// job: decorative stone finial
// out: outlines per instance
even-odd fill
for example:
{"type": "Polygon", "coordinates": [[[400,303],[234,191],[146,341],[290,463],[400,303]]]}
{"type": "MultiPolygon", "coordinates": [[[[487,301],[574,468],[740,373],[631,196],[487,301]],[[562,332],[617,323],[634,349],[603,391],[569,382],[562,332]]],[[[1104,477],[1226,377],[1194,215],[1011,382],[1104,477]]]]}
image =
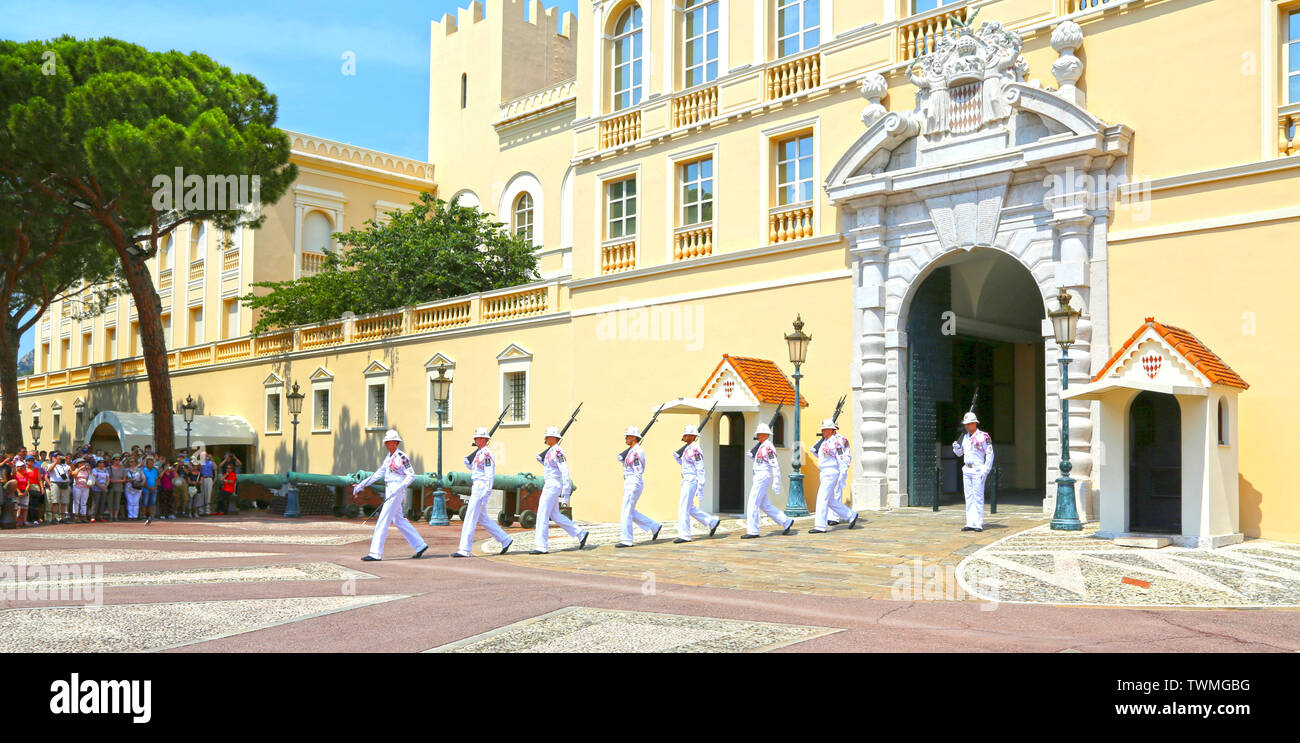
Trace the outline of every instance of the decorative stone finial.
{"type": "Polygon", "coordinates": [[[869,100],[869,104],[862,112],[862,123],[868,127],[887,113],[887,109],[880,103],[888,94],[888,88],[886,80],[881,74],[873,72],[864,77],[860,86],[861,94],[869,100]]]}
{"type": "Polygon", "coordinates": [[[1051,46],[1061,56],[1052,64],[1052,71],[1059,84],[1058,96],[1080,107],[1085,107],[1085,94],[1075,85],[1083,75],[1084,64],[1074,53],[1083,44],[1083,31],[1076,22],[1067,20],[1056,27],[1051,35],[1051,46]]]}

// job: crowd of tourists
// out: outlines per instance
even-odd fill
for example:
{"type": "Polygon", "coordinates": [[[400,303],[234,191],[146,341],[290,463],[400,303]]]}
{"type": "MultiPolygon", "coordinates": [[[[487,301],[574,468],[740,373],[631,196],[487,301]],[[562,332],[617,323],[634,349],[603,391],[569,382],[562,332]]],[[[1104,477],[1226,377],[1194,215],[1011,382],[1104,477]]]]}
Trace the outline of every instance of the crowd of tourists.
{"type": "Polygon", "coordinates": [[[13,522],[20,528],[69,523],[142,522],[146,525],[157,519],[177,520],[238,513],[236,478],[244,463],[230,452],[218,464],[207,451],[181,452],[172,459],[157,456],[148,445],[118,454],[83,446],[76,452],[21,450],[0,454],[0,508],[12,512],[13,522]]]}

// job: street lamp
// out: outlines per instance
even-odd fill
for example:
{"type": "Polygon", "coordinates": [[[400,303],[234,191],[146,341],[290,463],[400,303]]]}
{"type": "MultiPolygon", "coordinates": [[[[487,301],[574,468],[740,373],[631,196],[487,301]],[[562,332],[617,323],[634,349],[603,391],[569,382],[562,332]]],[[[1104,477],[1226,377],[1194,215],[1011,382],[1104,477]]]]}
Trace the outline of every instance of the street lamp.
{"type": "Polygon", "coordinates": [[[788,346],[789,359],[795,368],[794,378],[795,382],[794,425],[792,455],[792,470],[787,503],[784,512],[790,517],[807,516],[809,512],[805,500],[803,485],[803,476],[800,471],[802,454],[800,439],[800,396],[799,391],[801,376],[801,365],[805,363],[808,347],[812,339],[811,335],[803,333],[802,317],[798,315],[793,325],[795,332],[784,336],[788,346]]]}
{"type": "Polygon", "coordinates": [[[452,379],[445,374],[449,367],[444,363],[440,363],[435,369],[439,375],[431,380],[434,398],[437,405],[438,429],[438,466],[436,488],[428,525],[449,525],[449,518],[446,510],[444,484],[442,445],[443,422],[445,413],[445,407],[449,397],[452,379]]]}
{"type": "Polygon", "coordinates": [[[34,418],[30,430],[33,442],[33,450],[39,450],[39,441],[42,427],[38,418],[34,418]]]}
{"type": "Polygon", "coordinates": [[[185,453],[187,461],[191,459],[191,454],[190,450],[191,444],[191,427],[197,406],[191,395],[187,395],[185,401],[180,405],[186,427],[186,442],[185,453]]]}
{"type": "Polygon", "coordinates": [[[1069,347],[1075,342],[1078,322],[1081,312],[1070,306],[1070,297],[1066,289],[1060,288],[1058,296],[1058,309],[1048,313],[1052,323],[1055,339],[1063,352],[1059,361],[1061,365],[1061,457],[1060,466],[1061,476],[1056,480],[1057,491],[1054,515],[1050,525],[1052,530],[1078,531],[1083,529],[1078,517],[1075,499],[1075,480],[1070,477],[1069,445],[1068,400],[1064,398],[1064,393],[1068,388],[1069,347]]]}
{"type": "MultiPolygon", "coordinates": [[[[288,408],[292,417],[293,435],[290,473],[296,472],[297,438],[296,434],[299,417],[305,395],[300,391],[298,383],[294,382],[290,392],[286,396],[288,408]]],[[[300,515],[297,489],[291,478],[286,485],[286,504],[284,518],[296,518],[300,515]]]]}

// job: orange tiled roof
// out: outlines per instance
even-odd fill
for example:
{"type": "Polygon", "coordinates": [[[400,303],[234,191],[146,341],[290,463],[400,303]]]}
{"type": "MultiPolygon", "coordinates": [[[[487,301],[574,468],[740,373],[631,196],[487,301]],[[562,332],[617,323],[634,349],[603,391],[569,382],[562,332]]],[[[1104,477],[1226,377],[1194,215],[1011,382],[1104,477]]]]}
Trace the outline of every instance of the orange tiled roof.
{"type": "MultiPolygon", "coordinates": [[[[787,377],[773,361],[748,357],[732,356],[725,353],[718,365],[709,376],[697,396],[703,398],[709,393],[709,385],[723,365],[729,362],[746,385],[754,392],[761,402],[771,404],[794,404],[794,387],[787,377]]],[[[808,407],[806,398],[800,394],[800,407],[808,407]]]]}
{"type": "Polygon", "coordinates": [[[1234,387],[1245,390],[1250,386],[1218,356],[1187,330],[1163,324],[1148,316],[1145,321],[1111,358],[1103,368],[1091,381],[1096,382],[1105,376],[1148,327],[1152,328],[1184,358],[1209,379],[1211,383],[1234,387]]]}

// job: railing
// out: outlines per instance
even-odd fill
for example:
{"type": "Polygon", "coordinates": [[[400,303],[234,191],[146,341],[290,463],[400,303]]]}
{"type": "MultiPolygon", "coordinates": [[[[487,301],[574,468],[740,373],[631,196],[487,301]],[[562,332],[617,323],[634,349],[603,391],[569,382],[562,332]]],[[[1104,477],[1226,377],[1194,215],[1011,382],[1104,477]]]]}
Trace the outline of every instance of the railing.
{"type": "Polygon", "coordinates": [[[547,89],[534,92],[507,102],[500,105],[497,125],[564,104],[576,98],[576,80],[571,78],[547,89]]]}
{"type": "Polygon", "coordinates": [[[711,87],[681,94],[673,100],[673,127],[689,126],[716,117],[718,109],[718,86],[711,87]]]}
{"type": "Polygon", "coordinates": [[[546,286],[538,289],[534,289],[497,296],[482,299],[482,313],[484,322],[514,319],[543,314],[547,311],[547,291],[546,286]]]}
{"type": "Polygon", "coordinates": [[[1300,103],[1279,108],[1279,155],[1288,156],[1300,152],[1300,103]]]}
{"type": "Polygon", "coordinates": [[[320,272],[323,266],[326,257],[323,253],[305,252],[302,255],[302,275],[307,276],[314,275],[320,272]]]}
{"type": "Polygon", "coordinates": [[[159,274],[159,281],[158,288],[160,292],[166,291],[172,289],[173,279],[173,269],[162,269],[159,274]]]}
{"type": "Polygon", "coordinates": [[[222,272],[238,270],[239,266],[240,252],[238,248],[224,250],[222,261],[222,272]]]}
{"type": "Polygon", "coordinates": [[[469,324],[471,320],[471,304],[468,300],[448,305],[419,309],[412,311],[411,328],[413,332],[420,332],[441,329],[469,324]]]}
{"type": "Polygon", "coordinates": [[[403,334],[404,328],[404,312],[399,312],[374,318],[358,319],[355,324],[354,341],[360,342],[396,336],[403,334]]]}
{"type": "Polygon", "coordinates": [[[814,210],[811,205],[797,205],[774,208],[769,213],[769,243],[777,243],[800,239],[813,236],[814,232],[813,218],[814,210]]]}
{"type": "Polygon", "coordinates": [[[303,329],[300,333],[299,346],[305,350],[310,350],[329,346],[338,345],[344,342],[344,335],[345,331],[344,324],[340,322],[335,324],[303,329]]]}
{"type": "MultiPolygon", "coordinates": [[[[555,311],[560,300],[558,285],[554,281],[446,300],[372,316],[277,331],[266,335],[220,340],[169,351],[167,355],[168,368],[175,370],[188,370],[206,365],[252,360],[263,357],[307,351],[378,339],[492,322],[509,321],[541,316],[555,311]]],[[[19,380],[18,391],[43,390],[54,386],[103,383],[111,380],[145,375],[144,357],[136,355],[129,358],[27,376],[19,380]]],[[[636,243],[625,243],[627,267],[635,266],[636,243]]],[[[686,252],[694,255],[712,240],[701,241],[686,252]]],[[[132,353],[139,354],[138,343],[132,353]]]]}
{"type": "Polygon", "coordinates": [[[713,224],[706,225],[694,225],[678,229],[675,233],[674,238],[673,261],[680,261],[710,255],[713,251],[713,224]]]}
{"type": "Polygon", "coordinates": [[[1099,7],[1109,4],[1113,0],[1063,0],[1063,13],[1068,14],[1099,7]]]}
{"type": "Polygon", "coordinates": [[[621,146],[639,139],[641,135],[641,110],[635,110],[624,115],[613,117],[601,122],[600,127],[602,149],[621,146]]]}
{"type": "Polygon", "coordinates": [[[191,262],[189,270],[189,281],[201,281],[204,277],[205,260],[200,259],[195,261],[191,262]]]}
{"type": "Polygon", "coordinates": [[[601,253],[601,274],[606,274],[619,272],[636,268],[636,241],[626,242],[603,246],[601,253]]]}
{"type": "Polygon", "coordinates": [[[821,83],[821,57],[819,53],[771,65],[766,71],[765,90],[768,100],[774,100],[806,91],[818,87],[821,83]]]}
{"type": "Polygon", "coordinates": [[[943,35],[957,26],[957,21],[965,22],[970,14],[969,5],[936,13],[907,24],[898,26],[897,62],[906,61],[934,51],[937,42],[943,35]]]}

